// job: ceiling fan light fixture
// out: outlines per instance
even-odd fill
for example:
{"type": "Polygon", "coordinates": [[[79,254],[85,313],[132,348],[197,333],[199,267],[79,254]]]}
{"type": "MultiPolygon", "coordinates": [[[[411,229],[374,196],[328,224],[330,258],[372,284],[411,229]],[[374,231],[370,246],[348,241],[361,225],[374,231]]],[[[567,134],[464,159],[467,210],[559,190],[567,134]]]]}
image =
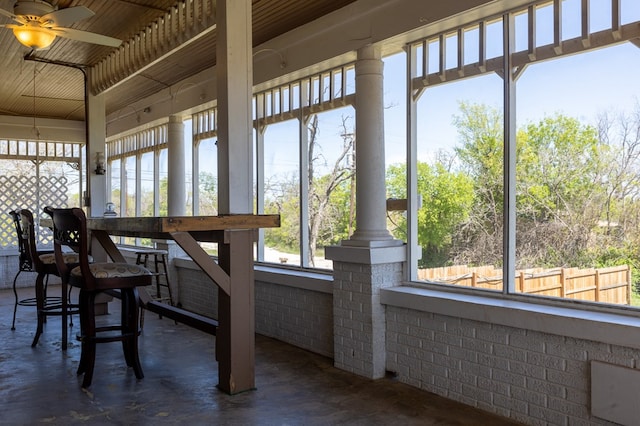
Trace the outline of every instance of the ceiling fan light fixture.
{"type": "Polygon", "coordinates": [[[20,43],[32,49],[38,50],[39,49],[44,49],[50,46],[56,38],[56,34],[48,29],[35,26],[24,25],[26,26],[17,26],[13,28],[14,35],[20,43]]]}

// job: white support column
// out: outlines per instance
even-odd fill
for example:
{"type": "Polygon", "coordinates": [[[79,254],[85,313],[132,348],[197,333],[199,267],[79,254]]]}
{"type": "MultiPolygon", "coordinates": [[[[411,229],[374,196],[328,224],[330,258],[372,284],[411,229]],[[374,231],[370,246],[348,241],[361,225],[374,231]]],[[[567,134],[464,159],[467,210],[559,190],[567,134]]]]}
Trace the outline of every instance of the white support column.
{"type": "MultiPolygon", "coordinates": [[[[252,101],[253,78],[252,55],[252,0],[217,0],[217,35],[216,62],[218,89],[218,209],[220,214],[253,214],[253,196],[252,101]]],[[[254,276],[252,267],[254,234],[246,230],[230,230],[225,232],[225,242],[219,244],[219,264],[231,278],[233,283],[228,293],[218,288],[218,307],[219,325],[216,337],[216,358],[218,362],[219,389],[231,394],[255,389],[255,311],[254,276]]]]}
{"type": "Polygon", "coordinates": [[[383,119],[383,65],[379,48],[369,46],[359,50],[356,70],[356,230],[350,240],[343,241],[341,246],[325,247],[325,257],[333,260],[334,287],[333,296],[334,330],[334,365],[339,368],[374,379],[384,377],[386,364],[386,326],[385,307],[380,302],[381,288],[397,286],[402,281],[404,263],[406,259],[406,249],[401,241],[393,239],[386,227],[386,200],[383,119]]]}
{"type": "Polygon", "coordinates": [[[244,214],[253,213],[252,111],[251,104],[253,86],[251,0],[227,0],[217,2],[218,32],[217,52],[218,112],[218,152],[219,214],[244,214]]]}
{"type": "Polygon", "coordinates": [[[105,159],[106,143],[106,117],[104,96],[87,94],[87,111],[88,115],[86,119],[89,124],[87,132],[87,148],[86,153],[87,169],[87,190],[89,199],[88,208],[88,217],[98,217],[103,216],[106,206],[107,198],[106,189],[107,187],[106,182],[107,174],[96,175],[95,171],[96,167],[96,153],[102,152],[105,159]]]}
{"type": "Polygon", "coordinates": [[[169,117],[168,132],[168,216],[181,216],[185,215],[186,211],[185,154],[184,143],[184,125],[180,117],[173,115],[169,117]]]}
{"type": "Polygon", "coordinates": [[[343,245],[376,247],[387,246],[396,246],[401,243],[393,239],[386,226],[386,196],[385,171],[384,126],[383,79],[383,64],[379,47],[367,46],[358,50],[358,58],[355,66],[356,104],[356,229],[350,240],[343,242],[343,245]]]}

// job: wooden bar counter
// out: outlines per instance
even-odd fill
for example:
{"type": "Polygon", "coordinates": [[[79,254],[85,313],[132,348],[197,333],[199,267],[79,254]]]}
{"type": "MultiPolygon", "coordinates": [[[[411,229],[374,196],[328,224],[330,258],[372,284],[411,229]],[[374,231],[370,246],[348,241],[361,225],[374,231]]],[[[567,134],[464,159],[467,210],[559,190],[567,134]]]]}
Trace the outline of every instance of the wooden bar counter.
{"type": "MultiPolygon", "coordinates": [[[[218,363],[219,387],[222,391],[232,394],[255,389],[255,321],[253,247],[259,228],[280,227],[280,215],[239,215],[180,217],[91,218],[87,219],[87,228],[113,261],[124,263],[125,259],[111,239],[109,235],[161,239],[173,239],[211,279],[218,288],[218,326],[216,334],[216,358],[218,363]],[[198,242],[218,242],[218,259],[217,263],[201,248],[198,242]]],[[[151,299],[144,289],[139,288],[142,305],[151,303],[151,299]]]]}

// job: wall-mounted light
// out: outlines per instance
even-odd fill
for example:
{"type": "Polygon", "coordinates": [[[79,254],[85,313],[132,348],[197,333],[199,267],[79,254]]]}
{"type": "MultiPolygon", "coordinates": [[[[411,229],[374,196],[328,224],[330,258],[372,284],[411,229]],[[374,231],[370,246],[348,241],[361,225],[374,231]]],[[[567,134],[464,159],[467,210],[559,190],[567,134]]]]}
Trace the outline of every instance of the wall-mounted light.
{"type": "Polygon", "coordinates": [[[95,165],[96,163],[95,174],[98,175],[104,175],[105,173],[105,165],[104,156],[103,152],[96,152],[95,165]]]}

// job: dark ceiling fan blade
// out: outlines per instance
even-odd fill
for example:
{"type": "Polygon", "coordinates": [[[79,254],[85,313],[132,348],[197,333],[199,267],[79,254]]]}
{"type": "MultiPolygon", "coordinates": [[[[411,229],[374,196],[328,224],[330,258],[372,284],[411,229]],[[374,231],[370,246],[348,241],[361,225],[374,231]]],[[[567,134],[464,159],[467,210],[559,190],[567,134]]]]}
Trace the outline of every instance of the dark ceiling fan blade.
{"type": "Polygon", "coordinates": [[[50,28],[50,30],[59,36],[70,39],[89,43],[113,47],[117,47],[123,44],[121,40],[111,37],[89,32],[68,28],[50,28]]]}
{"type": "Polygon", "coordinates": [[[21,24],[27,23],[26,22],[21,16],[17,16],[14,14],[4,9],[0,8],[0,15],[3,15],[21,24]]]}
{"type": "Polygon", "coordinates": [[[77,6],[73,7],[62,9],[43,15],[39,20],[42,24],[48,27],[66,27],[76,22],[90,17],[95,15],[94,12],[84,6],[77,6]]]}

